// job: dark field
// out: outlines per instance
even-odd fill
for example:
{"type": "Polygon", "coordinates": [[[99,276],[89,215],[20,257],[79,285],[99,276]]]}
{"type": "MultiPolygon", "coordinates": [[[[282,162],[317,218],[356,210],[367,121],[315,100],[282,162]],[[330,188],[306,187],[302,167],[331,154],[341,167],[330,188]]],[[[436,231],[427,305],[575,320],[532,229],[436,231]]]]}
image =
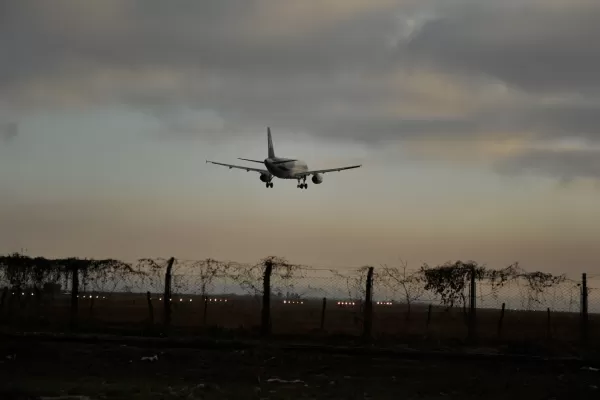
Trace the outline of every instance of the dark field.
{"type": "MultiPolygon", "coordinates": [[[[261,299],[248,296],[213,296],[206,304],[201,296],[185,295],[174,295],[172,311],[172,333],[183,335],[211,334],[225,336],[251,336],[257,333],[260,323],[261,299]]],[[[500,310],[479,308],[477,312],[477,339],[483,342],[494,343],[523,342],[538,343],[542,341],[568,345],[576,343],[580,337],[580,317],[578,313],[506,310],[499,331],[500,310]]],[[[163,313],[163,303],[156,294],[151,300],[153,321],[146,296],[142,294],[95,294],[98,298],[80,297],[78,311],[78,329],[86,331],[141,335],[155,334],[162,329],[163,313]]],[[[447,310],[442,307],[433,307],[429,317],[427,305],[413,305],[408,319],[405,304],[381,305],[373,304],[373,339],[407,340],[462,341],[467,337],[467,327],[462,309],[457,308],[447,310]]],[[[271,304],[272,331],[274,335],[313,337],[359,337],[363,328],[363,312],[360,302],[347,306],[338,305],[336,300],[328,300],[325,312],[324,329],[321,330],[322,301],[318,299],[304,299],[302,304],[284,304],[282,299],[273,298],[271,304]]],[[[61,331],[69,329],[70,306],[68,294],[51,299],[46,298],[39,300],[29,296],[10,300],[0,315],[6,326],[22,329],[48,330],[61,331]]],[[[597,314],[589,314],[589,339],[591,344],[600,342],[600,321],[597,314]]]]}
{"type": "Polygon", "coordinates": [[[413,358],[334,354],[322,352],[259,346],[243,349],[156,348],[151,345],[137,347],[115,343],[88,344],[68,342],[47,342],[40,339],[17,339],[2,338],[0,349],[0,398],[4,400],[19,399],[39,399],[43,396],[87,396],[91,399],[366,399],[445,399],[449,398],[472,399],[597,399],[600,394],[600,372],[586,368],[591,364],[569,361],[555,361],[533,362],[508,360],[433,358],[413,358]],[[155,356],[155,361],[145,361],[141,358],[155,356]]]}

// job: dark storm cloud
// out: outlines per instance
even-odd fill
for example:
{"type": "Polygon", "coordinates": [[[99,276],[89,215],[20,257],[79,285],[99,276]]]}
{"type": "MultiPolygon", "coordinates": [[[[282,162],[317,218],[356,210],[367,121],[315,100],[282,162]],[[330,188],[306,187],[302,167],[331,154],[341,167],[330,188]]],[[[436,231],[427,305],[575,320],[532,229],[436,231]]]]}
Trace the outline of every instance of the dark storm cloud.
{"type": "MultiPolygon", "coordinates": [[[[400,57],[409,58],[412,65],[429,68],[457,75],[484,78],[501,82],[527,96],[528,102],[485,110],[476,117],[491,131],[506,130],[512,132],[534,133],[540,140],[579,138],[594,143],[600,142],[600,73],[600,23],[600,3],[577,1],[572,3],[548,2],[482,2],[446,8],[448,12],[426,22],[400,51],[400,57]]],[[[578,178],[600,179],[599,153],[595,151],[556,150],[532,150],[498,162],[497,171],[510,174],[531,173],[556,177],[566,181],[578,178]]]]}
{"type": "Polygon", "coordinates": [[[591,99],[589,103],[573,102],[561,102],[557,104],[530,104],[506,105],[484,110],[472,117],[479,121],[479,125],[482,129],[490,131],[507,131],[514,132],[535,133],[538,138],[551,140],[565,138],[577,138],[592,141],[600,141],[600,105],[591,99]]]}
{"type": "MultiPolygon", "coordinates": [[[[370,5],[352,0],[294,2],[283,6],[279,0],[229,0],[174,2],[109,0],[84,4],[75,0],[37,1],[0,2],[0,100],[25,113],[29,109],[67,104],[111,105],[120,104],[150,112],[165,123],[165,135],[201,135],[208,131],[226,135],[230,132],[261,129],[268,125],[311,134],[375,143],[381,140],[449,137],[464,141],[534,133],[539,138],[555,139],[574,135],[591,140],[600,140],[599,114],[600,60],[600,6],[590,2],[570,2],[568,7],[556,0],[541,2],[501,2],[488,0],[472,2],[374,0],[370,5]],[[413,83],[410,73],[398,80],[396,71],[433,71],[465,92],[454,101],[444,85],[419,93],[428,81],[413,83]],[[476,88],[493,81],[511,88],[497,105],[476,88]],[[208,117],[210,128],[197,128],[208,117]],[[559,101],[547,103],[548,95],[556,96],[559,101]]],[[[554,173],[550,158],[557,157],[555,165],[565,169],[561,155],[551,153],[541,157],[532,153],[530,161],[554,173]]]]}
{"type": "MultiPolygon", "coordinates": [[[[166,3],[161,1],[117,2],[110,0],[87,9],[71,1],[52,2],[54,7],[45,6],[38,2],[24,1],[5,6],[7,23],[0,28],[1,45],[7,61],[0,64],[0,90],[22,108],[45,101],[54,106],[64,98],[78,102],[123,103],[153,111],[181,107],[214,111],[233,125],[246,127],[255,120],[263,127],[267,121],[279,119],[285,125],[299,126],[301,121],[326,120],[321,114],[333,104],[342,103],[358,110],[367,108],[372,100],[379,102],[392,96],[382,83],[367,85],[360,81],[338,80],[340,74],[353,73],[372,76],[373,72],[385,70],[393,51],[387,43],[397,29],[397,19],[387,11],[395,7],[364,7],[364,12],[343,18],[332,17],[331,21],[319,14],[325,4],[314,2],[313,11],[297,21],[287,15],[288,30],[275,11],[270,17],[271,9],[282,9],[278,2],[248,0],[166,3]],[[154,83],[162,78],[152,74],[161,74],[173,83],[162,86],[154,83]],[[95,84],[97,79],[105,80],[104,84],[95,84]]],[[[344,10],[345,2],[338,1],[340,12],[344,10]]],[[[370,118],[363,110],[362,118],[370,118]]]]}
{"type": "Polygon", "coordinates": [[[503,160],[497,163],[496,168],[499,172],[510,175],[531,174],[557,178],[564,182],[568,182],[578,178],[585,178],[597,180],[600,179],[600,151],[592,149],[588,150],[540,150],[532,150],[503,160]]]}
{"type": "Polygon", "coordinates": [[[235,0],[174,3],[151,0],[135,2],[107,2],[106,11],[98,16],[93,15],[95,8],[73,7],[81,13],[66,8],[73,2],[61,1],[64,7],[55,9],[41,5],[37,2],[22,1],[8,7],[7,24],[1,28],[2,46],[9,61],[0,64],[0,76],[3,84],[35,75],[89,72],[89,68],[132,68],[161,67],[179,70],[212,71],[223,75],[277,77],[297,75],[338,73],[345,66],[369,65],[375,62],[384,44],[384,35],[395,27],[394,18],[384,13],[367,13],[357,18],[303,32],[301,36],[260,34],[261,26],[251,26],[257,5],[266,3],[256,0],[235,0]]]}
{"type": "Polygon", "coordinates": [[[452,8],[447,14],[428,21],[413,37],[402,57],[408,56],[434,67],[466,74],[480,74],[494,78],[527,91],[544,93],[555,92],[599,92],[600,76],[597,72],[600,68],[600,23],[600,3],[580,1],[559,3],[542,1],[528,2],[486,2],[466,3],[452,8]]]}
{"type": "Polygon", "coordinates": [[[567,104],[563,105],[543,106],[532,108],[521,116],[522,126],[543,132],[544,136],[551,137],[575,137],[596,140],[600,139],[600,106],[595,104],[567,104]]]}

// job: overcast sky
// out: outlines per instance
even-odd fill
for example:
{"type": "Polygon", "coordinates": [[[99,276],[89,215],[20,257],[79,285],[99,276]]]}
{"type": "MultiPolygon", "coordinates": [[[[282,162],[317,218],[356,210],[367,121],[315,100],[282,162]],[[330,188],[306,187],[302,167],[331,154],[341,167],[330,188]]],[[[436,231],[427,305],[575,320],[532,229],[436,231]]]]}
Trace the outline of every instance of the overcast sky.
{"type": "Polygon", "coordinates": [[[600,202],[600,2],[576,0],[480,1],[408,0],[271,0],[137,1],[22,0],[0,2],[0,252],[27,249],[30,255],[134,258],[149,257],[213,258],[252,262],[270,254],[317,266],[357,267],[408,260],[410,266],[469,258],[498,268],[518,260],[527,269],[569,273],[600,272],[600,202]],[[292,181],[275,181],[274,189],[266,189],[257,174],[205,164],[205,159],[242,163],[236,157],[266,158],[266,127],[271,126],[277,155],[304,158],[313,169],[363,163],[362,169],[325,175],[323,184],[299,191],[292,181]]]}

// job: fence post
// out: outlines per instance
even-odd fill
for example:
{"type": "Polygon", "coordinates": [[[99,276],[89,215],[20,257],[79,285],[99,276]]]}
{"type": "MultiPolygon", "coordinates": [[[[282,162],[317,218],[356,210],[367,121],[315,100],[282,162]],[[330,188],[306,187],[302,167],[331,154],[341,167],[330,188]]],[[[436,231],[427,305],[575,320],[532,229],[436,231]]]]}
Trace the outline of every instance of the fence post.
{"type": "Polygon", "coordinates": [[[72,279],[71,304],[71,329],[76,329],[78,320],[78,305],[79,283],[79,266],[75,264],[70,267],[70,271],[72,275],[71,279],[72,279]]]}
{"type": "Polygon", "coordinates": [[[207,325],[207,321],[208,303],[208,297],[205,295],[203,295],[203,299],[204,303],[203,308],[203,326],[205,326],[207,325]]]}
{"type": "Polygon", "coordinates": [[[151,294],[148,290],[146,294],[147,298],[147,302],[149,311],[149,325],[152,326],[154,325],[154,311],[153,307],[151,294]]]}
{"type": "Polygon", "coordinates": [[[265,267],[263,279],[263,298],[262,302],[261,323],[261,335],[264,337],[269,336],[271,332],[270,300],[271,288],[271,277],[273,266],[273,262],[270,258],[265,261],[265,267]]]}
{"type": "Polygon", "coordinates": [[[171,299],[172,295],[171,290],[172,268],[175,260],[172,256],[168,261],[165,276],[165,282],[163,302],[164,308],[164,325],[165,329],[169,328],[171,321],[171,306],[172,304],[171,299]]]}
{"type": "Polygon", "coordinates": [[[320,328],[322,332],[324,330],[325,318],[326,304],[327,300],[325,297],[322,300],[322,304],[321,319],[320,328]]]}
{"type": "Polygon", "coordinates": [[[90,303],[89,314],[90,318],[93,318],[94,314],[94,302],[95,298],[94,296],[94,292],[92,292],[92,294],[90,297],[90,303]]]}
{"type": "Polygon", "coordinates": [[[475,333],[476,327],[476,270],[475,266],[471,266],[470,283],[470,305],[469,316],[468,337],[470,341],[475,340],[476,336],[476,331],[475,333]]]}
{"type": "Polygon", "coordinates": [[[34,288],[35,297],[36,303],[35,308],[36,306],[36,317],[39,321],[41,314],[42,300],[42,296],[43,292],[41,291],[37,285],[35,285],[34,288]]]}
{"type": "Polygon", "coordinates": [[[432,311],[432,304],[429,304],[428,309],[426,325],[426,329],[427,331],[429,330],[429,326],[431,321],[432,311]]]}
{"type": "Polygon", "coordinates": [[[587,274],[583,272],[582,276],[581,293],[581,339],[584,344],[587,343],[588,335],[588,299],[587,278],[587,274]]]}
{"type": "Polygon", "coordinates": [[[365,305],[364,314],[363,339],[367,340],[371,339],[372,332],[372,297],[373,277],[374,267],[369,267],[367,276],[366,285],[365,305]]]}
{"type": "Polygon", "coordinates": [[[505,303],[502,303],[502,306],[499,320],[498,325],[497,332],[498,338],[500,338],[502,333],[503,319],[504,319],[505,311],[505,303]]]}
{"type": "Polygon", "coordinates": [[[7,321],[11,321],[13,317],[13,309],[15,306],[15,302],[17,297],[15,294],[15,290],[14,285],[11,289],[10,287],[10,292],[8,295],[8,299],[6,302],[6,315],[7,321]]]}
{"type": "Polygon", "coordinates": [[[547,338],[550,339],[552,338],[552,334],[551,315],[551,310],[548,306],[547,311],[547,338]]]}
{"type": "Polygon", "coordinates": [[[0,312],[1,314],[4,310],[4,306],[8,293],[8,287],[4,287],[0,301],[0,312]]]}

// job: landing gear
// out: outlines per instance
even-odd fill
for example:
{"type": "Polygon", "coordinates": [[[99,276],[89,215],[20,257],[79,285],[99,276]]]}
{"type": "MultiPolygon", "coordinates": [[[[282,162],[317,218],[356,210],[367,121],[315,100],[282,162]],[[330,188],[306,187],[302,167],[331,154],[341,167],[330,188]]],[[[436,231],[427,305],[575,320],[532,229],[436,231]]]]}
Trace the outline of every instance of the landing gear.
{"type": "Polygon", "coordinates": [[[298,179],[298,183],[297,187],[301,189],[306,189],[308,188],[308,184],[306,184],[306,177],[307,176],[303,177],[303,181],[304,182],[300,183],[300,179],[298,179]]]}
{"type": "Polygon", "coordinates": [[[273,182],[267,182],[266,185],[267,188],[273,188],[273,182]]]}

